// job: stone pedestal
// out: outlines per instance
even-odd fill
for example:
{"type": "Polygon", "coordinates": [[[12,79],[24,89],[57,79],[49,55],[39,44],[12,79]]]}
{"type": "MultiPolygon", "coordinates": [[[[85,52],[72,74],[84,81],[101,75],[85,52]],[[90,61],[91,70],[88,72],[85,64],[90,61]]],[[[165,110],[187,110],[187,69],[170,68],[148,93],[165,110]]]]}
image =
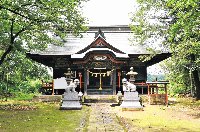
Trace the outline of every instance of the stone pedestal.
{"type": "Polygon", "coordinates": [[[139,95],[138,97],[138,92],[136,91],[132,92],[124,92],[124,96],[122,104],[120,105],[122,108],[122,110],[142,110],[143,108],[139,101],[140,99],[139,95]]]}
{"type": "Polygon", "coordinates": [[[65,92],[62,96],[62,103],[60,109],[63,110],[79,110],[82,108],[82,104],[81,106],[79,99],[80,100],[78,96],[78,93],[76,92],[65,92]]]}

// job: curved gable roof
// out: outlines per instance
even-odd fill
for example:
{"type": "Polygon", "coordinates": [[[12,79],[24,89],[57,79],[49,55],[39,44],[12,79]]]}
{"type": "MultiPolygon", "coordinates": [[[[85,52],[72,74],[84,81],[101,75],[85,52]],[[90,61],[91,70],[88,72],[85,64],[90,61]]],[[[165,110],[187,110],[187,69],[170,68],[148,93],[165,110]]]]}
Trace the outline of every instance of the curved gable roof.
{"type": "Polygon", "coordinates": [[[84,33],[82,33],[82,37],[76,37],[71,34],[68,34],[68,36],[65,40],[63,46],[58,46],[51,44],[43,51],[31,51],[30,54],[49,55],[69,55],[80,54],[85,52],[91,48],[97,48],[98,44],[102,45],[103,43],[102,48],[107,48],[112,50],[116,52],[116,53],[127,54],[134,54],[138,55],[143,54],[150,54],[143,46],[139,45],[133,45],[131,41],[130,42],[130,38],[133,38],[132,33],[129,27],[127,26],[109,26],[105,27],[100,26],[102,27],[89,27],[88,31],[84,33]],[[99,28],[100,28],[103,34],[103,35],[99,33],[98,35],[97,35],[99,28]]]}
{"type": "Polygon", "coordinates": [[[109,44],[110,43],[107,43],[105,38],[100,34],[99,34],[91,44],[81,50],[76,53],[79,54],[80,54],[85,52],[91,48],[107,48],[112,50],[116,52],[117,53],[125,54],[125,53],[109,44]]]}

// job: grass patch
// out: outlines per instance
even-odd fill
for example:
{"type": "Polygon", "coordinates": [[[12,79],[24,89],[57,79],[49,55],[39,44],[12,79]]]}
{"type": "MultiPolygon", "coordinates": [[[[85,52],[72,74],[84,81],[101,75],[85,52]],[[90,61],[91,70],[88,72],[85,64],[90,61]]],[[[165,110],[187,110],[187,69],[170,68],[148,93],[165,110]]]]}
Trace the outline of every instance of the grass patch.
{"type": "Polygon", "coordinates": [[[88,109],[85,113],[82,119],[81,124],[82,124],[81,127],[83,131],[84,132],[88,132],[89,120],[90,115],[91,111],[91,109],[88,109]]]}
{"type": "Polygon", "coordinates": [[[6,94],[0,95],[0,101],[2,101],[2,102],[7,100],[10,101],[14,100],[19,101],[20,99],[20,101],[24,100],[31,101],[35,95],[35,93],[29,93],[29,94],[21,92],[14,92],[16,93],[11,93],[7,95],[7,99],[6,96],[6,94]]]}
{"type": "Polygon", "coordinates": [[[200,128],[200,102],[192,99],[177,99],[174,104],[167,106],[169,107],[162,105],[146,105],[146,107],[144,107],[144,111],[127,111],[123,112],[118,109],[118,117],[120,118],[124,125],[129,127],[128,130],[137,131],[166,131],[184,131],[189,132],[187,131],[195,132],[199,132],[200,128]]]}
{"type": "Polygon", "coordinates": [[[192,107],[194,108],[195,107],[200,107],[200,100],[196,101],[196,99],[192,98],[177,98],[174,104],[177,105],[189,107],[193,108],[192,107]]]}
{"type": "Polygon", "coordinates": [[[131,119],[131,121],[133,125],[141,128],[145,131],[150,131],[148,130],[155,131],[194,131],[192,132],[200,130],[200,125],[199,123],[195,123],[187,119],[184,119],[178,116],[174,115],[174,113],[169,110],[163,110],[163,108],[155,107],[156,106],[152,107],[144,110],[146,111],[142,114],[134,115],[134,119],[131,119]]]}
{"type": "Polygon", "coordinates": [[[6,110],[0,110],[0,131],[27,131],[32,132],[39,131],[43,132],[50,131],[69,132],[73,132],[78,128],[80,127],[80,122],[81,120],[84,116],[87,111],[89,111],[89,107],[83,106],[82,110],[59,110],[60,106],[58,103],[36,103],[24,101],[15,101],[13,102],[6,102],[0,106],[5,106],[10,104],[18,106],[27,106],[27,103],[28,104],[37,108],[38,109],[30,110],[22,110],[24,109],[18,110],[14,109],[6,110]]]}
{"type": "Polygon", "coordinates": [[[32,100],[35,94],[33,93],[27,94],[20,92],[16,94],[14,98],[11,99],[13,100],[32,100]]]}

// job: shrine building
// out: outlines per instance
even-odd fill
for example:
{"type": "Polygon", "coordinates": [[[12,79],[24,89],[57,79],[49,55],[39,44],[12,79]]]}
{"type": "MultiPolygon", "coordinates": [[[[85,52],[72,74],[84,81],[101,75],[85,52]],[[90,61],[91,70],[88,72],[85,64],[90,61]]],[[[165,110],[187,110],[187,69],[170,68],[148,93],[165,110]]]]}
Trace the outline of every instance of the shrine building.
{"type": "MultiPolygon", "coordinates": [[[[126,74],[130,71],[130,67],[134,67],[134,71],[138,73],[135,78],[135,82],[138,83],[147,82],[147,67],[155,64],[169,57],[171,53],[165,52],[159,53],[149,60],[144,62],[137,58],[141,55],[147,55],[151,54],[147,49],[140,45],[131,45],[132,43],[130,40],[133,35],[129,26],[118,26],[94,27],[90,26],[88,31],[81,34],[81,37],[76,37],[70,34],[68,36],[65,41],[63,40],[64,46],[49,45],[47,49],[43,51],[33,51],[27,54],[30,58],[49,67],[53,67],[53,78],[55,79],[65,77],[65,73],[69,72],[67,68],[70,68],[72,75],[72,79],[79,79],[81,83],[77,89],[78,93],[80,90],[86,95],[100,94],[107,95],[116,95],[118,91],[122,91],[122,84],[121,80],[124,78],[130,79],[126,74]]],[[[63,89],[55,89],[54,94],[61,94],[64,92],[63,89]]],[[[141,93],[140,88],[137,88],[138,92],[141,93]]],[[[144,93],[148,91],[142,91],[144,93]]]]}

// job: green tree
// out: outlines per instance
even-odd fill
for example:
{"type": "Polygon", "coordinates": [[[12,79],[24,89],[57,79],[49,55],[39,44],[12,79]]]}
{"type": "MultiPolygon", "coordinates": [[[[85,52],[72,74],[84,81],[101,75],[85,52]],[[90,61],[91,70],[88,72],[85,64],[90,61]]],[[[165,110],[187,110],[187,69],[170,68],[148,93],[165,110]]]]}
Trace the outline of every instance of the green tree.
{"type": "Polygon", "coordinates": [[[48,74],[46,67],[43,66],[38,63],[26,58],[26,56],[20,52],[16,51],[11,51],[9,55],[7,57],[7,61],[4,62],[0,68],[0,82],[1,80],[0,89],[0,94],[6,95],[9,93],[10,93],[17,96],[23,93],[23,94],[32,93],[37,93],[39,89],[41,86],[41,81],[42,79],[49,80],[53,78],[48,74]]]}
{"type": "Polygon", "coordinates": [[[200,35],[199,31],[200,19],[200,4],[198,0],[142,0],[138,0],[139,5],[140,3],[140,8],[133,18],[133,22],[137,22],[137,25],[131,25],[132,29],[138,36],[139,43],[148,44],[150,38],[154,40],[158,39],[163,40],[164,46],[168,46],[172,53],[172,62],[170,66],[170,70],[173,75],[180,78],[184,80],[185,76],[191,72],[193,76],[193,80],[196,91],[195,97],[200,100],[200,82],[199,78],[200,54],[200,35]]]}
{"type": "Polygon", "coordinates": [[[35,50],[33,49],[41,50],[45,49],[48,44],[61,44],[61,40],[65,37],[69,31],[76,35],[78,35],[81,31],[85,30],[84,24],[86,22],[79,11],[81,0],[0,0],[0,53],[0,65],[2,65],[8,54],[12,51],[35,50]]]}

